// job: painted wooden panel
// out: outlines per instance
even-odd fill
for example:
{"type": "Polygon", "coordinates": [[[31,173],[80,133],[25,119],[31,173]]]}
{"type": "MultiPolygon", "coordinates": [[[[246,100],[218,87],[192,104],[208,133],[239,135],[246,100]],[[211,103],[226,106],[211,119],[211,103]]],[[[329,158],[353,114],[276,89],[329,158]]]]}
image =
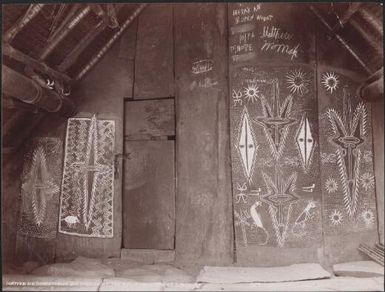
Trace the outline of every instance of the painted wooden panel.
{"type": "Polygon", "coordinates": [[[318,161],[318,122],[314,71],[308,66],[267,67],[255,66],[245,66],[233,71],[231,89],[233,97],[231,108],[231,135],[233,178],[234,209],[237,244],[243,246],[253,245],[281,247],[309,247],[321,240],[321,198],[318,161]],[[302,79],[296,83],[295,78],[302,79]]]}
{"type": "Polygon", "coordinates": [[[177,128],[176,143],[177,178],[176,225],[176,261],[195,263],[212,263],[221,264],[233,262],[233,248],[231,186],[229,154],[228,104],[227,65],[226,61],[227,51],[226,4],[198,3],[190,4],[174,4],[176,97],[177,128]]]}
{"type": "Polygon", "coordinates": [[[89,237],[112,238],[113,232],[114,163],[115,127],[114,120],[105,120],[97,119],[95,115],[90,118],[70,118],[67,124],[64,165],[61,192],[59,226],[59,232],[76,236],[89,237]]]}
{"type": "Polygon", "coordinates": [[[294,62],[307,63],[313,59],[314,49],[312,38],[308,31],[310,21],[304,16],[308,9],[305,3],[286,4],[280,3],[230,3],[229,8],[229,43],[230,63],[234,64],[253,61],[260,63],[279,63],[286,62],[290,63],[294,62]]]}
{"type": "Polygon", "coordinates": [[[25,151],[23,171],[21,177],[21,197],[21,202],[16,243],[16,262],[36,261],[42,264],[53,263],[55,256],[55,246],[56,240],[59,205],[59,199],[61,179],[63,154],[63,141],[56,137],[35,137],[24,146],[25,151]]]}
{"type": "MultiPolygon", "coordinates": [[[[371,105],[359,99],[356,93],[357,86],[367,78],[367,73],[361,66],[345,49],[337,40],[329,38],[321,30],[317,34],[317,76],[320,140],[320,164],[324,209],[323,215],[324,243],[324,256],[325,264],[330,264],[358,260],[364,260],[368,258],[356,249],[362,243],[371,245],[378,241],[377,220],[375,215],[374,226],[371,222],[371,211],[374,201],[374,189],[365,190],[361,184],[361,176],[366,173],[373,174],[372,162],[373,146],[371,119],[371,105]],[[337,150],[344,152],[343,148],[339,147],[335,137],[342,134],[340,142],[346,142],[344,135],[349,133],[344,131],[350,131],[349,120],[354,119],[358,122],[366,121],[366,128],[363,143],[359,142],[356,148],[360,152],[359,167],[353,177],[359,177],[358,184],[351,179],[347,190],[344,189],[345,176],[344,163],[345,159],[338,160],[337,150]],[[364,219],[360,214],[366,209],[368,226],[366,226],[364,219]],[[358,187],[358,191],[349,191],[354,186],[358,187]],[[350,192],[352,196],[346,196],[346,192],[350,192]],[[354,116],[349,117],[349,112],[354,116]],[[330,112],[331,120],[328,118],[330,112]],[[366,114],[365,118],[361,112],[366,114]],[[362,105],[358,108],[361,101],[362,105]],[[337,130],[336,136],[334,130],[337,130]]],[[[353,133],[351,147],[358,141],[353,136],[359,139],[361,126],[357,126],[357,132],[353,133]]],[[[367,175],[369,180],[364,181],[370,181],[370,175],[367,175]]],[[[358,151],[354,151],[357,156],[358,151]]]]}
{"type": "Polygon", "coordinates": [[[168,4],[151,4],[141,13],[138,20],[137,41],[135,61],[135,82],[134,99],[162,98],[167,97],[172,97],[174,93],[173,53],[173,18],[172,5],[168,4]]]}
{"type": "Polygon", "coordinates": [[[356,93],[359,83],[345,71],[338,68],[320,66],[318,75],[319,93],[319,119],[320,129],[321,175],[323,198],[323,221],[326,250],[334,249],[329,254],[330,261],[335,262],[352,258],[355,252],[348,255],[343,250],[347,247],[343,244],[337,245],[333,244],[332,240],[342,242],[342,238],[349,237],[356,237],[351,243],[355,242],[358,248],[358,239],[364,234],[365,241],[373,242],[377,229],[377,216],[373,159],[373,152],[371,118],[371,105],[358,98],[356,93]]]}
{"type": "Polygon", "coordinates": [[[262,266],[317,261],[321,241],[322,227],[321,220],[322,200],[319,173],[319,159],[318,126],[315,57],[314,28],[311,24],[305,27],[303,23],[312,23],[309,15],[301,10],[302,4],[248,3],[230,3],[228,14],[229,20],[230,86],[231,97],[230,106],[230,123],[234,216],[237,262],[242,263],[250,263],[262,266]],[[297,251],[304,250],[303,254],[297,251]]]}
{"type": "Polygon", "coordinates": [[[123,213],[123,247],[137,249],[174,249],[175,223],[175,162],[174,141],[125,141],[125,153],[129,153],[130,159],[125,161],[124,170],[123,213]]]}
{"type": "Polygon", "coordinates": [[[132,101],[125,102],[125,139],[134,140],[145,139],[149,139],[153,137],[166,136],[175,136],[175,120],[174,99],[167,99],[165,100],[132,101]]]}
{"type": "Polygon", "coordinates": [[[22,206],[20,212],[19,228],[18,233],[31,237],[50,239],[56,238],[57,231],[58,211],[58,206],[61,180],[63,152],[63,142],[61,139],[52,137],[41,137],[35,139],[31,142],[25,155],[25,161],[22,175],[21,194],[22,206]]]}

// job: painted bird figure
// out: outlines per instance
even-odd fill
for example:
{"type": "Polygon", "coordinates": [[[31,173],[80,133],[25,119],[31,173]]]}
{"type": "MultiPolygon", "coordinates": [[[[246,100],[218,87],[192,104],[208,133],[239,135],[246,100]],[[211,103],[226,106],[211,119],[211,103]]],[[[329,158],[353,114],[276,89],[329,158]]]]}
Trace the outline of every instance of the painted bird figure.
{"type": "Polygon", "coordinates": [[[264,242],[259,244],[262,245],[266,244],[269,238],[269,236],[266,230],[263,225],[261,218],[257,210],[257,207],[261,206],[261,202],[260,201],[256,201],[250,208],[250,215],[253,220],[255,226],[258,228],[262,229],[266,237],[264,242]]]}

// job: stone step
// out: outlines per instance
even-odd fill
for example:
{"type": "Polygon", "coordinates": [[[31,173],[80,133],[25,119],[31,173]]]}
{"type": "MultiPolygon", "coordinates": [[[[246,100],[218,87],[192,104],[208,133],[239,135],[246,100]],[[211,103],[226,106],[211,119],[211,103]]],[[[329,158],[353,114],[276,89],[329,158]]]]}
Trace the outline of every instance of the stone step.
{"type": "Polygon", "coordinates": [[[240,283],[263,282],[278,282],[297,281],[315,279],[330,278],[331,274],[322,268],[319,264],[311,263],[307,263],[303,264],[297,264],[281,267],[219,267],[205,266],[198,275],[197,282],[216,283],[240,283]]]}
{"type": "Polygon", "coordinates": [[[333,265],[333,271],[336,276],[340,276],[363,277],[373,277],[384,276],[384,267],[373,261],[357,261],[353,262],[350,262],[337,264],[333,265]]]}

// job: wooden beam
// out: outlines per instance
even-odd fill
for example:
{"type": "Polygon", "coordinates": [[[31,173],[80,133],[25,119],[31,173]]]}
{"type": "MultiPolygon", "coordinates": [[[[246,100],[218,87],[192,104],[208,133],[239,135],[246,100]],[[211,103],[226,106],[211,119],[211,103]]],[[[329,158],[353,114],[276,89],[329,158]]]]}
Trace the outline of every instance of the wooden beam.
{"type": "Polygon", "coordinates": [[[3,43],[3,47],[2,47],[4,55],[12,59],[14,59],[20,62],[37,70],[47,74],[48,75],[53,79],[60,80],[69,83],[73,80],[69,77],[69,76],[63,73],[57,71],[48,66],[43,62],[40,62],[18,50],[9,45],[10,44],[3,43]]]}

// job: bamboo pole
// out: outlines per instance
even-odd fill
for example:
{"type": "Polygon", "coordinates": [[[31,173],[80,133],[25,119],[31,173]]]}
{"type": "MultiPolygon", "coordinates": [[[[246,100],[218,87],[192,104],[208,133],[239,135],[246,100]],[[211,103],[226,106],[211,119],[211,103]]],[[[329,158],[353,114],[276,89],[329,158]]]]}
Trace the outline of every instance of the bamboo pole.
{"type": "MultiPolygon", "coordinates": [[[[60,72],[64,72],[69,68],[75,63],[79,56],[96,37],[107,27],[108,23],[103,19],[99,21],[99,22],[95,27],[90,30],[87,34],[76,46],[65,58],[57,68],[60,72]]],[[[117,12],[118,11],[122,8],[117,8],[117,12]]]]}
{"type": "Polygon", "coordinates": [[[41,60],[45,60],[52,52],[58,45],[76,26],[91,10],[89,6],[87,5],[68,23],[65,25],[63,29],[54,36],[45,48],[41,54],[40,59],[41,60]]]}
{"type": "Polygon", "coordinates": [[[338,33],[335,33],[328,23],[317,9],[312,5],[309,6],[312,11],[328,30],[328,31],[334,35],[337,39],[349,52],[356,60],[366,71],[366,72],[370,74],[373,72],[372,71],[368,66],[358,55],[346,42],[338,33]]]}
{"type": "Polygon", "coordinates": [[[140,13],[146,6],[148,4],[142,3],[126,21],[119,29],[103,48],[94,56],[91,60],[78,74],[75,79],[79,80],[97,63],[104,55],[108,50],[122,34],[126,29],[140,13]]]}
{"type": "Polygon", "coordinates": [[[5,33],[3,41],[8,43],[12,41],[15,36],[35,17],[37,16],[42,9],[44,5],[45,4],[31,4],[28,9],[25,15],[24,15],[18,20],[16,24],[15,24],[5,33]]]}

